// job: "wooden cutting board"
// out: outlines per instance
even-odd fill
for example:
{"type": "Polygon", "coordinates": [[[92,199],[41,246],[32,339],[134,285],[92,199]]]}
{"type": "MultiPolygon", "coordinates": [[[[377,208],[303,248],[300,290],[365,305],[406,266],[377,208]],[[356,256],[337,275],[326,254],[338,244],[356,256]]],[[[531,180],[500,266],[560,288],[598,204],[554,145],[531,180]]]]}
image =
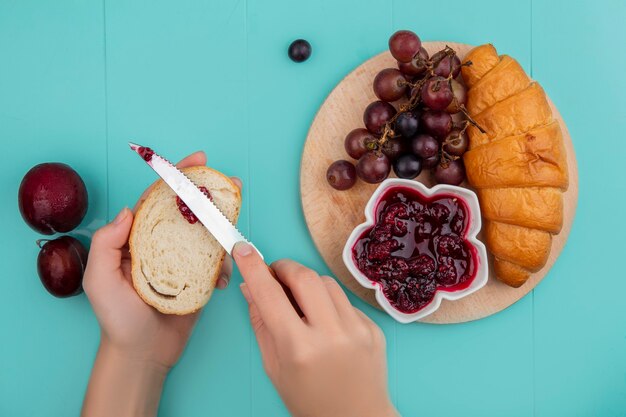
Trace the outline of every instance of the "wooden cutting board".
{"type": "MultiPolygon", "coordinates": [[[[370,102],[377,100],[372,89],[372,82],[376,74],[382,69],[396,66],[396,62],[387,50],[365,62],[344,78],[329,95],[318,112],[308,133],[301,161],[301,199],[306,222],[315,244],[325,261],[338,279],[355,294],[373,306],[380,308],[374,298],[374,291],[360,286],[347,270],[342,261],[342,251],[346,241],[353,228],[364,221],[364,207],[376,187],[359,180],[351,190],[338,191],[328,186],[325,175],[328,167],[334,160],[351,158],[345,153],[343,142],[347,133],[356,127],[363,127],[362,115],[365,108],[370,102]]],[[[516,302],[533,289],[547,274],[565,245],[574,218],[578,193],[578,176],[575,153],[567,127],[553,103],[549,100],[554,116],[560,123],[566,148],[570,185],[564,196],[564,223],[562,231],[553,238],[551,251],[547,264],[537,272],[520,288],[510,288],[496,279],[491,268],[488,284],[477,292],[458,301],[443,300],[439,310],[420,321],[440,324],[465,322],[480,319],[501,311],[516,302]]],[[[440,42],[428,42],[423,45],[431,55],[447,44],[456,50],[461,58],[473,47],[464,44],[440,42]]],[[[424,172],[416,179],[428,186],[434,185],[428,172],[424,172]]]]}

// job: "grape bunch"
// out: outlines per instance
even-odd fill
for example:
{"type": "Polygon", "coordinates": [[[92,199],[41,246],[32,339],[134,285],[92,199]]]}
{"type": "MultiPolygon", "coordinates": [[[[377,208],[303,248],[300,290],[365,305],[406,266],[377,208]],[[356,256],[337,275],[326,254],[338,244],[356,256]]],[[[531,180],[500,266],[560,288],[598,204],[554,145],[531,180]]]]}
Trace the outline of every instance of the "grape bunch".
{"type": "Polygon", "coordinates": [[[349,189],[356,183],[357,177],[368,183],[379,183],[388,177],[392,168],[397,177],[411,179],[416,177],[425,169],[430,170],[436,183],[459,185],[465,178],[465,170],[461,157],[468,148],[466,130],[470,124],[477,125],[469,116],[464,106],[467,92],[465,87],[458,79],[462,65],[455,51],[447,46],[432,56],[423,48],[419,37],[411,31],[401,30],[392,35],[389,41],[389,49],[399,68],[386,68],[378,73],[373,82],[373,90],[378,99],[367,106],[363,116],[364,128],[357,128],[348,133],[344,142],[346,153],[356,161],[356,165],[346,160],[335,161],[327,170],[327,180],[331,186],[339,190],[349,189]]]}

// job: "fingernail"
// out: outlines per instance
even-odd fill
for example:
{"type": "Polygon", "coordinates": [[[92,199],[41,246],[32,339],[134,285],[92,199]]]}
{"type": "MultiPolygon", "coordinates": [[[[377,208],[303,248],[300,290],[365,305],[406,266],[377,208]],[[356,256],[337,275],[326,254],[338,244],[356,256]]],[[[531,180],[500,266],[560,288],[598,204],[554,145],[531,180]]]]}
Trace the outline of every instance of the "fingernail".
{"type": "Polygon", "coordinates": [[[246,242],[237,242],[234,247],[233,250],[233,254],[235,254],[239,257],[244,257],[248,256],[252,253],[253,249],[251,245],[246,242]]]}
{"type": "Polygon", "coordinates": [[[217,282],[216,287],[219,289],[224,289],[228,286],[229,282],[228,276],[225,274],[221,274],[217,282]]]}
{"type": "Polygon", "coordinates": [[[244,298],[245,298],[248,303],[251,303],[251,297],[249,291],[246,284],[245,283],[241,283],[243,284],[240,284],[240,289],[244,298]]]}
{"type": "Polygon", "coordinates": [[[128,213],[128,208],[126,207],[124,207],[118,214],[115,218],[113,222],[113,224],[119,224],[127,217],[128,213]]]}

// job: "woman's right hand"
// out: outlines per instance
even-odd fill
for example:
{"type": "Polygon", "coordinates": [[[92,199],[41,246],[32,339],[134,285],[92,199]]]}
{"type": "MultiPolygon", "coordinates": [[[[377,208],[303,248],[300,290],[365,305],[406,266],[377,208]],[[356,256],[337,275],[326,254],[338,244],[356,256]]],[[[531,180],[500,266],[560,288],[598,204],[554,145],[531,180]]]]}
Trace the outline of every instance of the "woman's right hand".
{"type": "Polygon", "coordinates": [[[387,373],[384,336],[381,330],[366,316],[351,305],[345,294],[336,281],[329,277],[321,277],[313,271],[293,261],[283,260],[273,263],[271,267],[281,282],[289,288],[305,316],[301,318],[292,306],[284,291],[253,247],[243,242],[234,247],[233,255],[245,282],[240,288],[249,305],[250,318],[260,349],[265,369],[290,412],[297,417],[389,417],[398,415],[390,401],[387,386],[387,373]]]}

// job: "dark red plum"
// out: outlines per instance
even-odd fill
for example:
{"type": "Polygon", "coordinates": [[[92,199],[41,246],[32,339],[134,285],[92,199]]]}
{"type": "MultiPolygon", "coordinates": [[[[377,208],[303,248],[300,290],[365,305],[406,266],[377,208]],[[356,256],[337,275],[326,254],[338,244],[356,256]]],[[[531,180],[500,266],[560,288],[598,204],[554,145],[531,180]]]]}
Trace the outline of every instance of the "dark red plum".
{"type": "Polygon", "coordinates": [[[56,297],[63,298],[76,295],[82,293],[82,280],[87,261],[88,253],[86,249],[81,242],[74,238],[69,236],[61,236],[63,237],[48,241],[43,245],[37,259],[37,264],[38,274],[42,283],[48,292],[56,297]]]}
{"type": "Polygon", "coordinates": [[[35,230],[43,234],[49,235],[68,232],[78,226],[86,214],[88,205],[88,196],[86,187],[79,174],[68,165],[60,163],[43,163],[32,168],[24,177],[19,187],[18,196],[19,210],[26,223],[35,230]]]}

